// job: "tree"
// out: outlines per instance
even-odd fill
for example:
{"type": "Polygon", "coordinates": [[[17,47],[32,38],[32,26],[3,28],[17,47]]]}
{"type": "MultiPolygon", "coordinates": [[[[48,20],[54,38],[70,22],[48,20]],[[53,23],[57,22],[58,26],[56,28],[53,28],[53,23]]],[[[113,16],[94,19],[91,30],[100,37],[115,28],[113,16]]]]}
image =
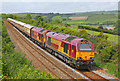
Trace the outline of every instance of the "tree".
{"type": "Polygon", "coordinates": [[[40,15],[39,15],[35,17],[35,20],[39,21],[37,20],[41,21],[44,21],[43,17],[40,15]]]}
{"type": "Polygon", "coordinates": [[[13,15],[11,14],[8,15],[9,18],[13,18],[13,15]]]}
{"type": "Polygon", "coordinates": [[[61,23],[61,21],[60,20],[56,18],[56,19],[53,20],[52,23],[57,24],[61,23]]]}
{"type": "Polygon", "coordinates": [[[26,17],[29,19],[32,19],[31,14],[28,13],[26,17]]]}

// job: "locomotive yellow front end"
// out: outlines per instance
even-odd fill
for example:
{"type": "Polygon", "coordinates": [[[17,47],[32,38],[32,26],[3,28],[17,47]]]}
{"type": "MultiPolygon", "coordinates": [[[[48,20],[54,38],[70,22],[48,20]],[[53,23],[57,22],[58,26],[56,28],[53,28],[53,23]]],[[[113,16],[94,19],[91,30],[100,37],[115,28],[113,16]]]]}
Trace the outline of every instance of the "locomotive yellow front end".
{"type": "Polygon", "coordinates": [[[89,41],[85,40],[81,40],[80,43],[77,44],[76,57],[77,62],[76,67],[81,69],[82,67],[83,69],[90,68],[90,70],[95,63],[94,62],[94,48],[93,44],[89,41]]]}

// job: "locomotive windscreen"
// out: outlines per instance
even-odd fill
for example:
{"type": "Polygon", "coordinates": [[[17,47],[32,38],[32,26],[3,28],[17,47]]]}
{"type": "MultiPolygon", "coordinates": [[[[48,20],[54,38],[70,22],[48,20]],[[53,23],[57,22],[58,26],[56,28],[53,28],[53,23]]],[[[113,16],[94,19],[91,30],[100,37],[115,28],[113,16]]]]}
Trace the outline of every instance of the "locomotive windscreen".
{"type": "Polygon", "coordinates": [[[78,47],[79,47],[79,51],[92,51],[92,47],[91,44],[79,44],[78,47]]]}

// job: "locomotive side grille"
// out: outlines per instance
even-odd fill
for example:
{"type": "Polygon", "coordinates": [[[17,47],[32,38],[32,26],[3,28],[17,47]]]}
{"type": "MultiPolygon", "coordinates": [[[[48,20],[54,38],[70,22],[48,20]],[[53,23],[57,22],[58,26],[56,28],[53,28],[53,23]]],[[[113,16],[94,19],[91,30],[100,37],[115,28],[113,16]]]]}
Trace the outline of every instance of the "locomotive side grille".
{"type": "Polygon", "coordinates": [[[70,42],[71,41],[76,38],[75,36],[71,36],[65,39],[65,40],[70,42]]]}

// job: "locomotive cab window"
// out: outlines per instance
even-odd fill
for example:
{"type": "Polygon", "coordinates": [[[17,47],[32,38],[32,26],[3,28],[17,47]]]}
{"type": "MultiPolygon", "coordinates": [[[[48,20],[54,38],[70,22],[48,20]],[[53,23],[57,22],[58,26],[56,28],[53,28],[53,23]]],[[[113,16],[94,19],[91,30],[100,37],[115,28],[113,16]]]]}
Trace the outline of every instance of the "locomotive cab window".
{"type": "Polygon", "coordinates": [[[40,39],[40,33],[39,35],[39,41],[40,39]]]}
{"type": "Polygon", "coordinates": [[[52,46],[51,45],[51,39],[52,38],[48,37],[48,45],[52,46]]]}
{"type": "Polygon", "coordinates": [[[68,53],[68,44],[64,43],[64,52],[67,53],[68,53]]]}
{"type": "Polygon", "coordinates": [[[92,47],[91,44],[79,44],[78,47],[79,47],[79,51],[92,51],[92,47]]]}

